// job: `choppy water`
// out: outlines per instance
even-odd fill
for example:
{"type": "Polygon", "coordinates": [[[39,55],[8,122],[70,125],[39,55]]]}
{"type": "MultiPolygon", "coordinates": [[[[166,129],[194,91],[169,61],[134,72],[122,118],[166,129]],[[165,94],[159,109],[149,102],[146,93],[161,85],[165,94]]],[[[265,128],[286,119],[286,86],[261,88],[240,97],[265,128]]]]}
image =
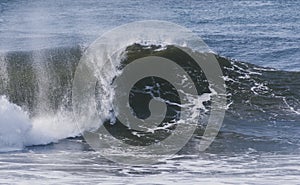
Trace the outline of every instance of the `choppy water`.
{"type": "MultiPolygon", "coordinates": [[[[95,183],[112,184],[203,184],[241,184],[297,184],[300,176],[300,82],[299,45],[300,41],[299,14],[300,3],[296,1],[158,1],[62,1],[18,1],[0,1],[0,96],[0,110],[0,183],[77,184],[95,183]],[[122,165],[108,161],[97,152],[92,150],[80,135],[70,112],[72,81],[76,67],[84,49],[95,39],[106,31],[122,24],[134,21],[148,19],[167,20],[189,28],[198,35],[217,53],[216,57],[222,69],[227,87],[228,108],[221,131],[214,142],[206,152],[198,152],[197,147],[203,132],[203,127],[199,125],[192,140],[175,156],[158,164],[140,167],[122,165]]],[[[126,64],[137,57],[151,55],[168,57],[179,63],[186,57],[171,46],[159,49],[132,43],[128,43],[126,64]]],[[[149,102],[140,100],[140,96],[148,96],[155,91],[143,88],[154,85],[158,83],[168,89],[168,85],[156,79],[146,79],[134,88],[132,104],[142,108],[149,102]]],[[[193,70],[193,65],[188,63],[182,65],[196,82],[198,93],[208,93],[209,89],[201,72],[193,70]]],[[[128,135],[128,130],[116,124],[119,137],[135,138],[128,135]]],[[[136,109],[136,114],[142,117],[148,114],[148,109],[136,109]]],[[[176,102],[176,96],[161,95],[166,98],[176,102]]],[[[169,117],[176,116],[170,110],[169,117]]]]}

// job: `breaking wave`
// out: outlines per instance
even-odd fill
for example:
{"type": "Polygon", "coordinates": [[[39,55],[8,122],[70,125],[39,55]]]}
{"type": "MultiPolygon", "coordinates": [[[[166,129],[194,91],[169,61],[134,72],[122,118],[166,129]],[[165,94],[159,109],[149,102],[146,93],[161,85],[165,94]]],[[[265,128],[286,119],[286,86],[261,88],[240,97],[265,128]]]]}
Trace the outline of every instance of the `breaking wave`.
{"type": "MultiPolygon", "coordinates": [[[[84,50],[80,46],[69,48],[58,48],[35,51],[23,51],[2,53],[0,59],[0,151],[20,150],[27,146],[48,144],[69,137],[75,137],[81,135],[74,121],[72,110],[72,84],[75,71],[84,50]]],[[[300,72],[290,72],[261,67],[251,64],[232,60],[221,56],[215,55],[223,72],[227,88],[227,110],[226,114],[227,120],[247,120],[247,122],[256,122],[267,123],[285,121],[300,122],[300,72]]],[[[131,44],[115,58],[121,61],[118,69],[122,70],[122,65],[128,64],[135,59],[147,56],[158,56],[167,58],[179,64],[190,76],[195,84],[199,95],[208,95],[212,93],[203,71],[192,62],[189,56],[172,45],[168,46],[140,44],[131,44]]],[[[152,97],[159,97],[169,102],[164,122],[169,123],[178,118],[180,110],[178,94],[172,85],[162,79],[151,77],[140,80],[132,89],[129,101],[131,107],[137,117],[143,119],[148,117],[150,113],[148,105],[152,97]]],[[[169,124],[161,125],[154,137],[150,134],[136,132],[117,122],[111,112],[98,112],[107,115],[105,120],[100,121],[96,127],[104,124],[114,137],[126,140],[133,138],[132,142],[138,142],[147,143],[165,136],[165,130],[173,126],[169,124]],[[138,140],[135,138],[144,138],[138,140]]],[[[209,114],[210,101],[209,96],[200,102],[203,107],[199,130],[206,124],[206,119],[209,114]]],[[[102,87],[96,87],[94,96],[102,98],[96,91],[102,87]]],[[[88,130],[92,128],[87,125],[84,129],[88,130]]],[[[107,69],[106,74],[112,69],[107,69]]]]}

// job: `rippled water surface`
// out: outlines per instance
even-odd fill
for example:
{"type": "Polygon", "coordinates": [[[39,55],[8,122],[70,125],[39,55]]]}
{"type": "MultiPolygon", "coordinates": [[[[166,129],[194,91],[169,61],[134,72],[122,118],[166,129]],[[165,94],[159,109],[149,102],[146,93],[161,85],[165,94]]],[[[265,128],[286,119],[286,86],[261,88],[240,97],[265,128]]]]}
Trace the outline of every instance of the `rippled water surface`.
{"type": "MultiPolygon", "coordinates": [[[[298,184],[300,179],[300,48],[300,1],[260,0],[251,1],[219,0],[198,1],[194,0],[168,0],[164,1],[136,0],[131,1],[115,0],[108,1],[84,0],[75,1],[65,0],[41,1],[18,0],[14,1],[2,0],[0,6],[0,115],[0,183],[15,184],[90,184],[94,183],[105,184],[298,184]],[[202,38],[215,53],[222,68],[227,87],[228,107],[222,129],[213,144],[204,153],[197,150],[204,128],[197,129],[192,139],[178,154],[157,164],[145,166],[126,166],[109,161],[91,148],[78,133],[72,119],[62,111],[53,115],[51,109],[59,110],[64,106],[69,106],[68,98],[74,70],[84,49],[103,33],[113,28],[129,22],[149,19],[170,21],[186,27],[202,38]]],[[[140,56],[148,52],[142,45],[127,44],[134,49],[126,48],[133,53],[131,57],[140,56]]],[[[173,51],[169,48],[158,51],[152,48],[151,53],[162,55],[173,51]]]]}

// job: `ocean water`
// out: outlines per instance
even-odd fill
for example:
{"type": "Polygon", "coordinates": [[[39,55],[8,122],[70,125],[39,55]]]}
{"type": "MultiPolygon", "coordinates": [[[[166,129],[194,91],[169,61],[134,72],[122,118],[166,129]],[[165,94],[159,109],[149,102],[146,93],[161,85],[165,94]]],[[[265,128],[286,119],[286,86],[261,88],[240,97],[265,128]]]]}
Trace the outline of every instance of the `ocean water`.
{"type": "MultiPolygon", "coordinates": [[[[89,183],[108,184],[289,184],[299,184],[300,176],[300,48],[300,2],[275,0],[239,1],[231,0],[223,2],[218,0],[200,1],[193,0],[181,1],[174,0],[158,1],[123,1],[119,0],[105,1],[75,1],[65,0],[43,1],[38,0],[30,1],[24,0],[8,1],[2,0],[0,6],[0,184],[85,184],[89,183]],[[104,33],[123,24],[143,20],[159,20],[168,21],[184,26],[203,39],[213,52],[222,70],[227,89],[227,109],[221,130],[211,146],[204,152],[198,150],[198,146],[204,131],[206,119],[210,112],[205,112],[192,138],[183,149],[173,156],[154,165],[136,166],[119,164],[108,160],[86,143],[75,123],[72,111],[72,88],[75,71],[79,61],[85,50],[92,42],[104,33]]],[[[144,43],[129,43],[123,52],[126,56],[116,56],[115,60],[122,64],[129,64],[133,60],[142,56],[160,56],[170,58],[186,70],[196,85],[199,94],[212,93],[201,70],[196,70],[186,55],[182,54],[172,45],[163,46],[144,43]]],[[[135,85],[131,94],[131,106],[136,115],[141,118],[149,116],[148,104],[151,98],[158,96],[168,102],[178,102],[178,97],[173,88],[164,81],[150,77],[135,85]]],[[[99,124],[104,125],[117,138],[135,144],[145,144],[153,142],[146,134],[137,141],[132,131],[123,127],[117,122],[113,125],[108,124],[114,117],[104,111],[100,115],[108,115],[107,119],[99,124]]],[[[167,120],[177,119],[179,107],[168,103],[167,120]]],[[[102,76],[114,78],[114,70],[107,68],[102,76]]],[[[103,98],[100,93],[97,98],[99,104],[104,105],[107,99],[103,98]]],[[[154,133],[153,139],[162,137],[163,133],[154,133]]],[[[210,107],[209,101],[202,104],[208,111],[210,107]]],[[[84,130],[90,130],[88,126],[79,125],[84,130]]],[[[110,89],[110,85],[99,88],[110,89]]]]}

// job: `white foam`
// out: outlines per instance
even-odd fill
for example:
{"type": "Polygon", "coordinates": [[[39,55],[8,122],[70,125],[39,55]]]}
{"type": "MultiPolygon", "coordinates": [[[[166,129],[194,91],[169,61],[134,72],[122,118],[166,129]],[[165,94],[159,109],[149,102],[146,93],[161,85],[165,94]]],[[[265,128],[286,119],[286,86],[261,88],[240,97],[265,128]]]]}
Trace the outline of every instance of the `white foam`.
{"type": "Polygon", "coordinates": [[[23,148],[24,146],[24,139],[26,135],[31,128],[32,127],[28,114],[24,111],[18,106],[9,102],[6,98],[5,96],[0,96],[0,150],[1,152],[6,151],[18,150],[23,148]]]}
{"type": "Polygon", "coordinates": [[[72,113],[63,111],[61,111],[55,114],[45,114],[38,116],[33,117],[32,120],[32,129],[27,133],[24,144],[27,146],[36,145],[43,145],[48,144],[53,142],[57,142],[62,139],[64,139],[68,137],[73,137],[79,135],[79,130],[78,130],[76,125],[73,120],[72,113]]]}
{"type": "Polygon", "coordinates": [[[74,123],[72,118],[72,114],[64,111],[61,111],[54,115],[50,114],[45,114],[37,116],[30,118],[28,113],[19,106],[9,102],[5,96],[0,96],[0,152],[5,152],[9,151],[22,150],[26,146],[39,145],[43,145],[58,141],[58,140],[79,135],[79,131],[74,123]]]}

